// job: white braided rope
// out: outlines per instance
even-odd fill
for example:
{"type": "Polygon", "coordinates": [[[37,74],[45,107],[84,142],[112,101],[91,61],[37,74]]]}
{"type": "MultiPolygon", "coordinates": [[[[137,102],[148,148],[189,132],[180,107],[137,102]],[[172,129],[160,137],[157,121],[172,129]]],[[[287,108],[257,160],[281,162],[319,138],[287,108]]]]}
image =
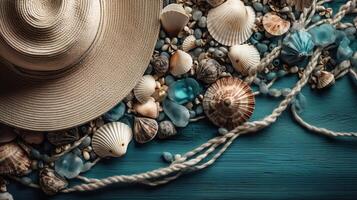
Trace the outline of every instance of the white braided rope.
{"type": "MultiPolygon", "coordinates": [[[[192,151],[188,152],[169,166],[139,174],[114,176],[102,179],[101,180],[95,179],[81,178],[87,183],[79,185],[63,190],[64,193],[79,191],[90,191],[102,188],[112,184],[121,183],[140,183],[150,185],[160,185],[174,180],[185,173],[203,169],[211,165],[222,155],[238,136],[249,133],[258,131],[274,123],[277,119],[287,108],[294,98],[308,81],[309,77],[318,64],[318,60],[321,54],[321,49],[317,49],[314,53],[301,78],[292,90],[272,113],[261,121],[247,122],[231,131],[227,135],[216,137],[203,144],[192,151]],[[204,159],[217,150],[223,143],[221,149],[216,152],[211,159],[204,163],[200,164],[204,159]]],[[[252,71],[246,80],[251,81],[252,77],[255,77],[259,69],[263,69],[274,59],[280,54],[281,47],[277,47],[264,59],[256,71],[252,71]]],[[[332,20],[326,22],[336,25],[348,11],[353,9],[356,5],[356,0],[352,0],[345,4],[335,16],[332,20]]]]}

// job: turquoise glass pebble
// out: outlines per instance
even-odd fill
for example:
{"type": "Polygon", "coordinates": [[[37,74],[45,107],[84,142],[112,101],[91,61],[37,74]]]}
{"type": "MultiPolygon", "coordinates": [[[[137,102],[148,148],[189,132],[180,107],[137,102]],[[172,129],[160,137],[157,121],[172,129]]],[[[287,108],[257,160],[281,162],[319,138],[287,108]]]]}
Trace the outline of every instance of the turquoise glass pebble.
{"type": "Polygon", "coordinates": [[[261,82],[259,86],[259,89],[260,93],[265,94],[266,94],[270,91],[269,90],[267,86],[264,82],[261,82]]]}
{"type": "Polygon", "coordinates": [[[263,38],[263,34],[259,32],[255,32],[253,35],[253,38],[258,41],[262,39],[263,38]]]}
{"type": "Polygon", "coordinates": [[[281,58],[285,63],[293,65],[301,65],[306,64],[307,60],[308,62],[308,57],[312,55],[314,47],[314,42],[313,44],[312,36],[307,32],[303,30],[299,30],[284,38],[282,47],[281,58]]]}
{"type": "Polygon", "coordinates": [[[185,107],[167,98],[163,101],[163,109],[165,113],[175,126],[180,127],[185,127],[187,126],[189,122],[190,116],[189,110],[185,107]]]}
{"type": "Polygon", "coordinates": [[[354,52],[353,51],[349,46],[350,41],[346,38],[340,43],[340,44],[337,50],[336,56],[339,63],[340,62],[341,62],[345,60],[349,60],[352,56],[354,52]]]}
{"type": "Polygon", "coordinates": [[[201,86],[199,84],[195,79],[190,78],[186,78],[177,81],[169,86],[168,95],[169,98],[179,104],[183,104],[191,101],[199,95],[202,90],[201,86]]]}
{"type": "Polygon", "coordinates": [[[165,78],[165,81],[166,85],[170,86],[171,84],[175,82],[175,78],[173,76],[169,75],[168,74],[165,78]]]}
{"type": "Polygon", "coordinates": [[[121,102],[104,115],[104,119],[108,121],[113,122],[117,121],[121,118],[122,118],[125,112],[126,108],[125,104],[122,102],[121,102]]]}
{"type": "Polygon", "coordinates": [[[267,52],[268,50],[268,45],[264,43],[258,43],[256,46],[257,50],[261,53],[259,54],[263,54],[267,52]]]}
{"type": "Polygon", "coordinates": [[[310,35],[311,34],[313,41],[314,42],[316,46],[322,47],[326,47],[334,43],[336,39],[336,30],[333,25],[327,24],[323,24],[319,26],[317,26],[309,30],[310,35]]]}
{"type": "Polygon", "coordinates": [[[80,174],[84,165],[84,164],[81,158],[76,155],[72,153],[68,153],[61,158],[55,162],[55,169],[58,174],[62,176],[70,179],[74,178],[80,174]]]}
{"type": "Polygon", "coordinates": [[[272,80],[276,78],[277,76],[278,75],[274,72],[269,72],[266,76],[267,80],[272,80]]]}
{"type": "Polygon", "coordinates": [[[163,152],[162,157],[165,162],[170,163],[174,161],[174,157],[172,153],[168,152],[163,152]]]}
{"type": "Polygon", "coordinates": [[[253,5],[253,9],[254,7],[255,11],[260,12],[262,12],[264,8],[262,3],[258,2],[254,2],[253,5]]]}
{"type": "Polygon", "coordinates": [[[229,131],[225,128],[219,128],[218,131],[219,134],[222,135],[226,135],[229,131]]]}

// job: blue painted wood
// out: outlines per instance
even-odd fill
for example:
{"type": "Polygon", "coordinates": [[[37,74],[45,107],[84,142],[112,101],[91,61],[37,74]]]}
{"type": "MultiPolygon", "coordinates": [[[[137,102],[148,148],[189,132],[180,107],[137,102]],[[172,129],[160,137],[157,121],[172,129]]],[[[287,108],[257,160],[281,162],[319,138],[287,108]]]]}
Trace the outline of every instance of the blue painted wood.
{"type": "MultiPolygon", "coordinates": [[[[289,112],[285,112],[274,125],[256,134],[239,138],[217,162],[214,166],[198,173],[187,175],[178,180],[166,185],[156,188],[135,185],[127,186],[116,186],[93,192],[60,195],[50,198],[56,200],[66,200],[75,199],[79,200],[148,199],[238,199],[350,199],[357,199],[357,139],[331,139],[308,132],[301,128],[293,121],[289,112]]],[[[143,146],[131,144],[126,157],[121,159],[113,159],[102,162],[85,175],[91,177],[100,178],[118,174],[132,174],[165,166],[160,157],[162,151],[169,151],[175,153],[183,153],[201,144],[216,134],[216,128],[206,121],[191,125],[180,131],[180,135],[173,139],[165,141],[155,141],[143,146]]],[[[357,98],[356,85],[348,76],[337,82],[335,86],[325,91],[314,91],[308,88],[302,90],[308,101],[307,109],[301,114],[305,119],[315,125],[341,131],[357,131],[357,98]]],[[[259,119],[270,113],[280,101],[265,97],[259,97],[253,120],[259,119]]],[[[16,199],[38,199],[45,198],[41,192],[15,184],[11,184],[10,189],[16,199]]],[[[292,77],[287,77],[277,83],[276,87],[283,87],[292,86],[297,79],[292,77]]]]}

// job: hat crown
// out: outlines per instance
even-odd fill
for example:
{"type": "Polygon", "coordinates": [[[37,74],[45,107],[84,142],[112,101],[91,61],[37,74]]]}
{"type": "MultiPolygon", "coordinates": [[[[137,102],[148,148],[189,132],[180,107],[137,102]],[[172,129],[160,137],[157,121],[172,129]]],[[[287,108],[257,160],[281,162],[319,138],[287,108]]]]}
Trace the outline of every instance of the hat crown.
{"type": "Polygon", "coordinates": [[[0,56],[14,65],[28,70],[41,71],[53,71],[63,69],[79,62],[86,54],[95,40],[100,25],[101,17],[100,0],[0,0],[0,56]]]}

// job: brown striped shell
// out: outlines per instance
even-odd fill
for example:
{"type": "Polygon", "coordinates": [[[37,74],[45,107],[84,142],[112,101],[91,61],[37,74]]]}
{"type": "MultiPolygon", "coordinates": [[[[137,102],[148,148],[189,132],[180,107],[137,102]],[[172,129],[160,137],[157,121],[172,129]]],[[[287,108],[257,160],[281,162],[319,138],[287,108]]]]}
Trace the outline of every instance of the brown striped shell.
{"type": "Polygon", "coordinates": [[[264,29],[271,35],[276,36],[280,36],[284,34],[289,31],[290,26],[290,22],[271,12],[264,14],[264,16],[262,22],[264,29]]]}
{"type": "Polygon", "coordinates": [[[151,141],[156,135],[159,129],[157,121],[153,119],[148,118],[144,118],[136,117],[134,121],[134,137],[136,141],[137,142],[142,144],[151,141]]]}
{"type": "Polygon", "coordinates": [[[317,88],[320,89],[326,88],[334,84],[335,83],[335,79],[334,75],[330,72],[326,71],[321,71],[318,77],[317,78],[317,88]]]}
{"type": "Polygon", "coordinates": [[[57,174],[53,169],[47,168],[45,168],[40,171],[39,176],[40,177],[39,181],[41,188],[45,193],[49,195],[53,195],[57,193],[67,187],[68,183],[66,179],[57,174]]]}
{"type": "Polygon", "coordinates": [[[18,176],[24,175],[28,172],[30,168],[31,162],[27,154],[17,143],[13,142],[11,143],[7,143],[0,146],[0,175],[20,175],[18,176]]]}
{"type": "Polygon", "coordinates": [[[253,113],[255,106],[255,100],[254,95],[251,89],[248,84],[237,78],[231,77],[227,77],[220,79],[216,82],[207,90],[202,103],[205,113],[212,123],[220,127],[226,128],[230,130],[241,124],[245,122],[250,118],[253,113]]]}

